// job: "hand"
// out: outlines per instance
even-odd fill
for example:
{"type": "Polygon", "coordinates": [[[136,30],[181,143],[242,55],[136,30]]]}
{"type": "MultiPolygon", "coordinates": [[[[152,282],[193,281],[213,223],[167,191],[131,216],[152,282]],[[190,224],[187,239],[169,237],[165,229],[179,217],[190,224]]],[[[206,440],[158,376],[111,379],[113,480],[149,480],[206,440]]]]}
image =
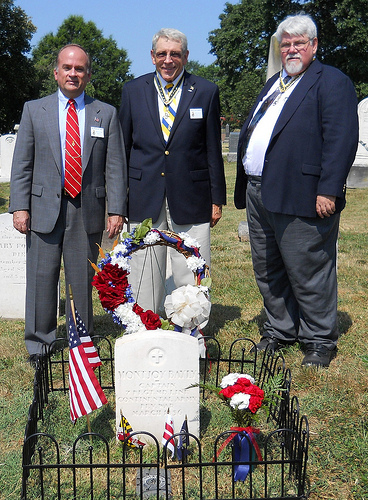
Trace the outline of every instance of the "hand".
{"type": "Polygon", "coordinates": [[[15,211],[13,214],[13,224],[14,228],[20,232],[20,233],[25,234],[30,231],[30,216],[28,211],[24,210],[18,210],[20,211],[15,211]]]}
{"type": "Polygon", "coordinates": [[[336,198],[335,196],[323,195],[318,195],[316,201],[316,209],[317,213],[320,218],[329,217],[335,213],[335,202],[336,198]]]}
{"type": "Polygon", "coordinates": [[[222,216],[222,205],[218,205],[214,204],[212,206],[212,215],[211,219],[210,226],[213,227],[215,226],[222,216]]]}
{"type": "Polygon", "coordinates": [[[123,226],[126,221],[125,217],[124,217],[120,215],[109,215],[107,221],[107,227],[106,229],[109,234],[109,239],[113,239],[115,237],[122,231],[123,227],[123,226]]]}

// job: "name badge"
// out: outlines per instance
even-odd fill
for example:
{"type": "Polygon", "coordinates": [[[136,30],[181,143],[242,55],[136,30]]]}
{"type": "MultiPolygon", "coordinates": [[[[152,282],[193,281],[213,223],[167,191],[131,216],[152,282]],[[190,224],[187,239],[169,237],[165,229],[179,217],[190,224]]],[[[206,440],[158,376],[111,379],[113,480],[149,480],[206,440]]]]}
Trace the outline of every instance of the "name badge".
{"type": "Polygon", "coordinates": [[[91,137],[104,138],[104,128],[100,127],[91,127],[91,137]]]}
{"type": "Polygon", "coordinates": [[[190,111],[190,119],[202,119],[203,117],[203,112],[202,108],[191,108],[190,111]]]}

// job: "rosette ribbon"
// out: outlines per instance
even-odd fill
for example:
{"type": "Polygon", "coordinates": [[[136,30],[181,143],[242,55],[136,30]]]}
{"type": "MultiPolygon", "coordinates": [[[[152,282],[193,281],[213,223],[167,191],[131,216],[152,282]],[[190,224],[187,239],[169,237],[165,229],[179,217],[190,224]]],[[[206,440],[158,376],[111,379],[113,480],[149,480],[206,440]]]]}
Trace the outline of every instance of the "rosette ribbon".
{"type": "Polygon", "coordinates": [[[234,441],[234,462],[238,463],[234,468],[234,481],[242,481],[244,482],[250,470],[251,465],[241,462],[248,462],[252,461],[253,449],[258,460],[262,462],[262,457],[259,446],[254,435],[259,433],[259,429],[251,427],[231,427],[230,429],[232,432],[220,447],[217,453],[217,458],[225,447],[232,441],[234,441]]]}
{"type": "Polygon", "coordinates": [[[176,325],[175,330],[190,334],[197,327],[202,328],[207,324],[211,308],[211,304],[203,291],[199,287],[191,285],[185,285],[187,286],[182,286],[173,291],[172,294],[166,297],[164,305],[167,317],[176,325]]]}

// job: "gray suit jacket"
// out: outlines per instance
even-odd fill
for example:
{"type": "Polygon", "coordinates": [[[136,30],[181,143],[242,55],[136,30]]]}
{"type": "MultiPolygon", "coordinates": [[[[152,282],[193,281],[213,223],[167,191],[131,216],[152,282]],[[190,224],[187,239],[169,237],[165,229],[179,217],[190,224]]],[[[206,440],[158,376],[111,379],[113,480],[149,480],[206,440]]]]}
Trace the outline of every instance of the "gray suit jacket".
{"type": "MultiPolygon", "coordinates": [[[[20,210],[28,210],[31,215],[31,229],[41,233],[49,233],[53,230],[60,212],[62,193],[62,160],[59,129],[58,106],[58,92],[38,100],[27,102],[24,107],[13,158],[11,177],[11,187],[9,212],[20,210]]],[[[125,154],[122,133],[115,108],[105,103],[85,96],[85,128],[82,163],[82,180],[81,201],[83,221],[86,232],[90,234],[103,231],[105,226],[105,203],[107,190],[107,213],[127,215],[127,180],[125,154]],[[104,128],[104,137],[91,137],[91,127],[98,126],[104,128]]]]}

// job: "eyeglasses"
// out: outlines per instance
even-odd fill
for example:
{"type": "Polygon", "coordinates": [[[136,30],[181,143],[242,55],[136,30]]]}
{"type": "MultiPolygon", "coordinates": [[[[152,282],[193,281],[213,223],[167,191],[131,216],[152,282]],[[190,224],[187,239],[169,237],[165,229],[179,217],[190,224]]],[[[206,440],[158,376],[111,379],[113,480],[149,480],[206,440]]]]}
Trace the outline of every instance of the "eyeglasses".
{"type": "Polygon", "coordinates": [[[306,49],[305,45],[310,42],[312,42],[312,39],[310,39],[306,41],[299,41],[292,43],[287,42],[280,44],[280,48],[282,53],[287,53],[290,49],[293,46],[298,52],[304,49],[305,50],[306,49]]]}
{"type": "Polygon", "coordinates": [[[167,58],[168,55],[172,60],[182,59],[182,53],[180,52],[157,52],[159,53],[155,53],[155,57],[160,60],[163,60],[167,58]]]}

